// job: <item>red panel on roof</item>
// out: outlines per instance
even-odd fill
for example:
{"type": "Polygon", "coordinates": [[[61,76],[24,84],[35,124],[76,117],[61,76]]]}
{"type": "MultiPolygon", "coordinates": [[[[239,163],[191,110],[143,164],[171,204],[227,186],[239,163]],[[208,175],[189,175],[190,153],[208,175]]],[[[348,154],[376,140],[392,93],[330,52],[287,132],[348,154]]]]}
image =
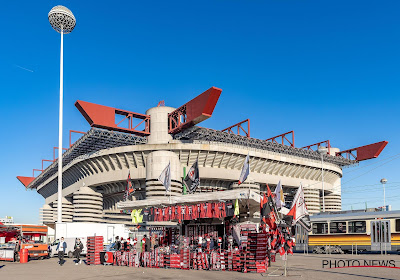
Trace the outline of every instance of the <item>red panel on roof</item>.
{"type": "Polygon", "coordinates": [[[88,102],[77,100],[75,105],[91,126],[95,127],[124,132],[130,133],[142,136],[150,135],[149,128],[149,124],[150,116],[106,106],[96,104],[88,102]],[[115,122],[115,115],[121,115],[128,119],[128,128],[118,126],[115,122]],[[132,118],[143,120],[133,128],[132,118]],[[145,130],[135,130],[143,121],[145,124],[145,130]]]}
{"type": "Polygon", "coordinates": [[[220,88],[212,87],[201,94],[169,114],[169,133],[175,134],[187,128],[197,124],[211,117],[215,107],[222,91],[220,88]]]}
{"type": "Polygon", "coordinates": [[[379,142],[363,146],[347,150],[341,151],[335,154],[338,156],[342,156],[348,158],[353,158],[358,161],[369,160],[367,159],[377,158],[388,143],[388,141],[383,141],[379,142]]]}
{"type": "Polygon", "coordinates": [[[29,177],[21,176],[17,176],[17,179],[26,187],[36,178],[34,177],[29,177]]]}
{"type": "Polygon", "coordinates": [[[375,158],[377,158],[382,151],[388,143],[388,141],[382,141],[373,144],[367,145],[360,147],[357,148],[357,160],[360,161],[375,158]]]}

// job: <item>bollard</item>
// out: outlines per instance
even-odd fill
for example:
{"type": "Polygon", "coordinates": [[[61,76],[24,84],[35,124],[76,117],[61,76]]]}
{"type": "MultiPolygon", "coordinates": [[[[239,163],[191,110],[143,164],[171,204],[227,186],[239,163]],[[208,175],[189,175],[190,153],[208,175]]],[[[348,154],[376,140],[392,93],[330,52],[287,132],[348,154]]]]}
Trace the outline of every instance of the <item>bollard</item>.
{"type": "Polygon", "coordinates": [[[28,261],[29,252],[28,249],[21,249],[20,252],[20,263],[27,263],[28,261]]]}
{"type": "Polygon", "coordinates": [[[355,245],[356,255],[358,255],[357,244],[357,242],[355,245]]]}

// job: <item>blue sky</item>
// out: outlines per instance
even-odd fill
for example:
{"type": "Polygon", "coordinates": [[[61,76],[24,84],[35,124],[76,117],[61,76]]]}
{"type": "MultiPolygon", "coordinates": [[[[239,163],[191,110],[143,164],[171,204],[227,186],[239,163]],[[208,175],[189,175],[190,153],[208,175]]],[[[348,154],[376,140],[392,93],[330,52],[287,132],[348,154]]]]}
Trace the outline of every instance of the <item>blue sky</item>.
{"type": "Polygon", "coordinates": [[[368,207],[374,207],[383,205],[383,196],[379,180],[383,177],[387,178],[387,201],[396,209],[400,209],[400,176],[398,170],[400,161],[399,118],[400,30],[399,1],[208,1],[8,1],[2,4],[1,18],[3,22],[2,39],[0,46],[0,115],[2,130],[0,141],[2,164],[0,170],[1,216],[12,215],[17,222],[37,223],[44,199],[34,191],[25,191],[15,176],[31,176],[33,168],[41,168],[41,159],[52,159],[52,147],[58,144],[59,36],[48,24],[47,14],[52,7],[59,4],[69,7],[77,18],[76,29],[64,38],[64,142],[67,147],[69,129],[87,131],[90,127],[73,104],[78,99],[142,113],[162,100],[169,106],[179,106],[211,86],[222,88],[223,92],[212,118],[201,124],[206,127],[221,129],[247,118],[251,119],[251,137],[265,139],[294,129],[297,148],[330,138],[332,146],[343,150],[387,139],[389,143],[378,159],[362,162],[358,166],[344,169],[343,187],[343,209],[368,207]]]}

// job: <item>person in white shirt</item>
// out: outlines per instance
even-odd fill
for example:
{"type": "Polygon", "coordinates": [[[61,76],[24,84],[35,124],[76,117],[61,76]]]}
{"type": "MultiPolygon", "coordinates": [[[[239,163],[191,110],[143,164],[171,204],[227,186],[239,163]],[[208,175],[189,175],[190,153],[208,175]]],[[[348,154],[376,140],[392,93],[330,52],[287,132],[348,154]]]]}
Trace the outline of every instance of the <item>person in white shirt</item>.
{"type": "Polygon", "coordinates": [[[66,242],[65,242],[63,237],[61,237],[60,241],[57,246],[56,250],[58,251],[59,263],[61,267],[64,263],[64,257],[65,251],[67,247],[67,246],[66,242]]]}

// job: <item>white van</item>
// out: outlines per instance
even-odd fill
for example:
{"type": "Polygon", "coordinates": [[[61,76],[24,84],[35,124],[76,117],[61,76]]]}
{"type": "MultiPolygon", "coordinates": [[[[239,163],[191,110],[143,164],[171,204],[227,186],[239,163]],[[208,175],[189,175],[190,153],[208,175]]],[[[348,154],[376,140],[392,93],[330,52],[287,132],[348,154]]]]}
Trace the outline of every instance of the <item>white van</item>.
{"type": "MultiPolygon", "coordinates": [[[[74,257],[74,248],[76,240],[76,238],[63,238],[66,243],[67,247],[65,251],[65,253],[69,259],[74,257]]],[[[59,239],[57,239],[49,245],[49,256],[51,257],[58,256],[57,248],[58,242],[59,244],[59,239]]],[[[86,247],[87,242],[87,238],[85,237],[76,237],[79,238],[83,245],[83,249],[82,250],[81,255],[86,255],[87,251],[87,245],[86,247]]]]}

